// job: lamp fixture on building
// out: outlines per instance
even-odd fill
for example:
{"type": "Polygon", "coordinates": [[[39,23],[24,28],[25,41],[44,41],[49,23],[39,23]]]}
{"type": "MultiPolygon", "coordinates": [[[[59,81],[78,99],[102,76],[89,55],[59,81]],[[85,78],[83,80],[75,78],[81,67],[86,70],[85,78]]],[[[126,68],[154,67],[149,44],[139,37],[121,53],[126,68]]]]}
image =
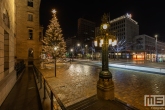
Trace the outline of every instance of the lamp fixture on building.
{"type": "Polygon", "coordinates": [[[70,56],[71,54],[70,59],[70,63],[71,65],[71,61],[73,60],[73,49],[70,49],[71,53],[70,56]]]}
{"type": "Polygon", "coordinates": [[[157,48],[157,39],[158,35],[155,35],[156,40],[155,45],[155,53],[156,63],[158,59],[157,48]]]}
{"type": "Polygon", "coordinates": [[[58,48],[56,45],[54,48],[54,56],[55,62],[54,60],[55,64],[55,78],[56,76],[56,51],[58,48]]]}
{"type": "Polygon", "coordinates": [[[77,45],[78,46],[80,46],[79,42],[77,45]]]}

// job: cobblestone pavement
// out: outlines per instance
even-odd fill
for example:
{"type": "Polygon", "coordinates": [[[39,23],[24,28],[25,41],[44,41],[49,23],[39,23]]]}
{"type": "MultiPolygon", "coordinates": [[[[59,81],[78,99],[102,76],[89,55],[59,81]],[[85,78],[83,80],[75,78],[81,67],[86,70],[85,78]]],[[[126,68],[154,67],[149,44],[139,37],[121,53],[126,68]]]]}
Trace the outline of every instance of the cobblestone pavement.
{"type": "MultiPolygon", "coordinates": [[[[68,106],[80,101],[91,96],[96,94],[96,87],[98,79],[100,70],[101,72],[101,67],[95,66],[85,65],[73,63],[65,63],[63,64],[57,64],[57,74],[55,78],[54,75],[54,64],[49,64],[49,69],[47,68],[43,69],[39,69],[45,77],[48,82],[53,89],[55,94],[57,94],[65,106],[68,106]]],[[[152,108],[150,107],[145,107],[144,104],[144,95],[165,95],[165,75],[155,74],[149,74],[146,72],[140,72],[122,69],[116,68],[109,68],[112,73],[115,89],[115,97],[123,102],[124,102],[141,110],[149,110],[152,108]]]]}

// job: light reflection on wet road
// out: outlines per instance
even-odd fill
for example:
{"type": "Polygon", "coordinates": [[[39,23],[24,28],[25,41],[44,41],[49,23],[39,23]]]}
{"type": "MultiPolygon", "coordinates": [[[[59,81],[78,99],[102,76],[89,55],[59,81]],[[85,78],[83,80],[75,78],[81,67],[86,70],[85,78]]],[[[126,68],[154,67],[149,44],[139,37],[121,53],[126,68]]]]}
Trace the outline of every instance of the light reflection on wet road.
{"type": "MultiPolygon", "coordinates": [[[[150,107],[145,107],[144,104],[144,95],[165,95],[165,75],[155,74],[150,74],[146,72],[141,72],[135,71],[116,68],[109,68],[112,73],[114,83],[115,91],[115,97],[120,100],[130,105],[140,109],[141,110],[149,110],[150,107]]],[[[61,99],[65,105],[69,105],[74,103],[76,102],[70,102],[77,99],[79,99],[77,101],[87,97],[91,96],[96,93],[96,87],[98,79],[99,72],[101,71],[101,67],[73,63],[71,64],[66,64],[57,69],[57,77],[56,79],[50,78],[47,79],[53,87],[55,91],[59,95],[61,95],[61,99]]],[[[51,75],[49,71],[55,71],[52,69],[50,70],[42,70],[42,73],[46,74],[45,75],[45,76],[49,76],[51,75]]],[[[54,75],[54,72],[52,72],[52,75],[54,75]]]]}
{"type": "Polygon", "coordinates": [[[113,75],[113,78],[115,86],[115,97],[116,97],[121,100],[131,105],[144,110],[145,108],[148,109],[151,107],[144,107],[144,95],[165,95],[165,75],[155,74],[149,74],[146,72],[142,72],[127,70],[115,68],[110,68],[111,71],[113,75]]]}

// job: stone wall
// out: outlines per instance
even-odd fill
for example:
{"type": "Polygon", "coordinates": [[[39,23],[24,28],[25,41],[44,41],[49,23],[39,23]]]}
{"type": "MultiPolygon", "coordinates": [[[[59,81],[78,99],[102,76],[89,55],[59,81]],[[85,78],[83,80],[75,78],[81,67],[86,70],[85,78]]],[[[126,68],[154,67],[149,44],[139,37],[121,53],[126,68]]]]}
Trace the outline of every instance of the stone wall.
{"type": "Polygon", "coordinates": [[[16,36],[15,30],[16,26],[15,11],[15,1],[13,0],[1,0],[0,3],[0,95],[0,105],[1,105],[7,96],[9,92],[10,92],[16,81],[16,73],[14,69],[14,64],[15,60],[14,57],[16,53],[15,50],[16,46],[15,45],[15,39],[16,41],[15,34],[16,36]]]}
{"type": "Polygon", "coordinates": [[[16,72],[14,69],[15,61],[15,57],[17,57],[17,59],[23,59],[27,62],[29,58],[28,56],[28,52],[29,48],[32,48],[34,53],[32,59],[39,59],[39,56],[41,51],[41,47],[42,43],[39,39],[39,33],[43,30],[40,28],[39,19],[39,14],[40,0],[37,0],[33,1],[33,7],[29,7],[27,4],[27,0],[0,0],[0,95],[0,105],[1,105],[13,87],[16,82],[17,78],[16,76],[16,72]],[[32,29],[33,31],[33,39],[31,40],[28,39],[28,29],[32,29]],[[33,20],[31,21],[28,20],[28,15],[29,13],[33,15],[33,20]]]}
{"type": "Polygon", "coordinates": [[[24,59],[26,62],[28,58],[29,60],[28,52],[30,48],[33,49],[33,57],[30,59],[39,59],[39,57],[41,50],[41,46],[42,44],[40,40],[39,42],[39,34],[40,30],[39,19],[39,14],[40,0],[37,0],[33,1],[33,7],[27,6],[27,1],[23,0],[16,0],[16,6],[17,4],[16,13],[16,18],[18,22],[17,23],[17,40],[16,47],[17,47],[16,51],[17,55],[16,55],[18,59],[24,59]],[[33,39],[31,40],[29,40],[29,35],[28,31],[29,29],[33,30],[33,39]],[[31,21],[28,20],[28,14],[32,14],[33,16],[33,20],[31,21]]]}

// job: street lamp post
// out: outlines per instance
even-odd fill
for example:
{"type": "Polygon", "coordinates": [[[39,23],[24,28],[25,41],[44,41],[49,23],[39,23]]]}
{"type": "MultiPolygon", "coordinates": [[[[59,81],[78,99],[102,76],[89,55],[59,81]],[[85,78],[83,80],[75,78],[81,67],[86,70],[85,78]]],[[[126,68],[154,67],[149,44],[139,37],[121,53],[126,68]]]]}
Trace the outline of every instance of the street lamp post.
{"type": "Polygon", "coordinates": [[[161,53],[163,56],[164,52],[164,49],[161,49],[161,53]]]}
{"type": "Polygon", "coordinates": [[[108,21],[108,18],[106,14],[104,14],[102,18],[102,23],[100,27],[100,36],[96,37],[96,41],[95,39],[94,43],[96,47],[98,43],[102,48],[102,70],[99,74],[99,79],[97,83],[97,94],[98,98],[108,100],[114,100],[114,84],[112,80],[112,74],[109,70],[108,65],[108,49],[109,45],[113,45],[112,46],[116,45],[117,42],[115,36],[111,35],[111,33],[109,31],[110,25],[108,21]]]}
{"type": "Polygon", "coordinates": [[[79,52],[80,50],[79,51],[80,47],[79,49],[80,45],[78,42],[77,47],[77,54],[79,59],[80,55],[79,57],[79,52]]]}
{"type": "Polygon", "coordinates": [[[55,62],[54,60],[55,66],[55,78],[56,76],[56,53],[57,47],[54,47],[55,55],[54,54],[55,62]]]}
{"type": "Polygon", "coordinates": [[[88,58],[87,53],[88,50],[87,49],[88,45],[85,45],[85,48],[86,58],[88,58]]]}
{"type": "Polygon", "coordinates": [[[156,63],[158,59],[157,58],[158,58],[157,51],[157,37],[159,36],[155,35],[156,40],[155,45],[155,53],[156,57],[155,56],[156,59],[156,63]]]}
{"type": "Polygon", "coordinates": [[[72,59],[73,55],[73,49],[70,50],[71,52],[70,64],[71,64],[71,60],[74,60],[72,59]]]}
{"type": "Polygon", "coordinates": [[[93,49],[92,51],[92,61],[93,59],[93,49]]]}

